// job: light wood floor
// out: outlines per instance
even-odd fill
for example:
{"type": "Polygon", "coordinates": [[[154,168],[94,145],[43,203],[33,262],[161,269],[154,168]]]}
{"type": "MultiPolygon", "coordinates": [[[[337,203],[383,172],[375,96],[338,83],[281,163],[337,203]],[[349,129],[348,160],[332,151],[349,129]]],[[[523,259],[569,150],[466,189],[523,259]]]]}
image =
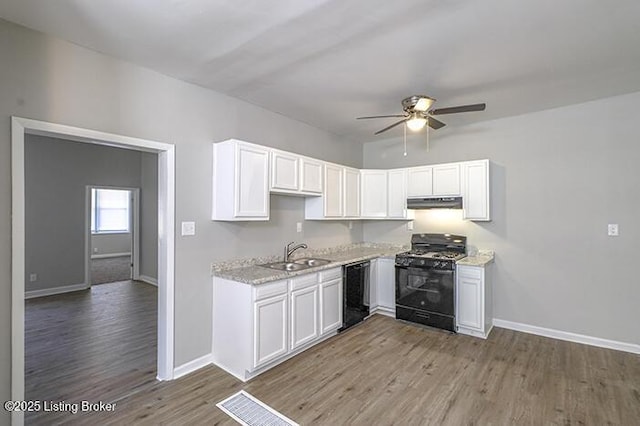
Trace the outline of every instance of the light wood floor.
{"type": "Polygon", "coordinates": [[[302,425],[440,425],[483,424],[504,425],[538,424],[635,425],[640,424],[640,356],[540,337],[496,328],[487,341],[421,328],[376,315],[362,324],[316,346],[245,384],[215,367],[207,367],[173,382],[149,383],[136,392],[117,399],[115,413],[81,414],[55,418],[56,422],[79,424],[156,424],[179,425],[185,424],[232,425],[237,424],[214,405],[242,388],[302,425]]]}
{"type": "MultiPolygon", "coordinates": [[[[94,286],[89,290],[33,299],[25,300],[25,398],[29,400],[73,402],[83,400],[107,402],[121,397],[147,385],[155,383],[156,372],[157,308],[157,288],[141,282],[124,281],[94,286]]],[[[50,424],[58,415],[41,413],[26,413],[26,424],[50,424]]]]}

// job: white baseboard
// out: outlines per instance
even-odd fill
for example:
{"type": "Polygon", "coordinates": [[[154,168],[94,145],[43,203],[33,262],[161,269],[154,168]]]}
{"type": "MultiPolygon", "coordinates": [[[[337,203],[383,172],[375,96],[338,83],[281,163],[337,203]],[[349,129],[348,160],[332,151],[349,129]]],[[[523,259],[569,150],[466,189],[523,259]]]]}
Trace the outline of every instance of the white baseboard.
{"type": "Polygon", "coordinates": [[[201,357],[174,368],[173,379],[177,379],[195,371],[199,369],[207,366],[213,363],[213,358],[212,354],[207,354],[201,357]]]}
{"type": "Polygon", "coordinates": [[[124,252],[122,253],[114,253],[100,254],[96,254],[91,256],[91,259],[96,259],[113,258],[118,257],[131,256],[131,252],[124,252]]]}
{"type": "Polygon", "coordinates": [[[377,314],[379,314],[390,317],[395,318],[396,312],[395,313],[395,308],[388,308],[380,306],[376,306],[370,310],[370,315],[377,314]]]}
{"type": "Polygon", "coordinates": [[[25,291],[25,299],[29,299],[71,292],[82,290],[89,288],[84,282],[80,284],[70,285],[37,290],[25,291]]]}
{"type": "Polygon", "coordinates": [[[145,282],[145,283],[156,286],[157,288],[158,284],[157,279],[155,278],[144,275],[138,275],[140,276],[136,279],[139,281],[145,282]]]}
{"type": "Polygon", "coordinates": [[[496,327],[499,327],[536,335],[553,338],[566,341],[584,344],[599,347],[617,350],[636,354],[640,354],[640,345],[636,344],[611,340],[552,329],[515,322],[498,319],[494,319],[493,322],[496,327]]]}

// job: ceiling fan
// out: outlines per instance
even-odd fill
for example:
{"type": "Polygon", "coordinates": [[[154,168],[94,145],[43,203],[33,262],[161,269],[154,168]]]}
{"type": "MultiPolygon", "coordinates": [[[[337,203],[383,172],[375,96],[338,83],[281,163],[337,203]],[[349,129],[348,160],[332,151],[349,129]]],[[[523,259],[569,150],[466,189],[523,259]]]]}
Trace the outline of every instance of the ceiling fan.
{"type": "Polygon", "coordinates": [[[442,128],[446,125],[432,116],[437,115],[478,111],[483,111],[486,107],[485,103],[458,106],[435,109],[430,109],[436,100],[427,96],[421,95],[413,95],[402,100],[402,106],[405,114],[358,117],[357,119],[371,119],[397,117],[402,117],[402,119],[374,133],[377,135],[406,122],[408,128],[413,131],[421,130],[428,123],[429,127],[436,129],[442,128]]]}

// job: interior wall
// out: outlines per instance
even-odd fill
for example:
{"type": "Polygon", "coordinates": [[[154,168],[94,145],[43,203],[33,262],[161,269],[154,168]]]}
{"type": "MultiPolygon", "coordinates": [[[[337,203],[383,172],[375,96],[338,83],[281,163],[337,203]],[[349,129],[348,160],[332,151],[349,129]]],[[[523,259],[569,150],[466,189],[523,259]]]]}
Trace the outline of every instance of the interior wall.
{"type": "Polygon", "coordinates": [[[140,254],[139,263],[139,271],[140,275],[157,280],[158,261],[158,154],[143,152],[141,155],[141,168],[140,215],[140,245],[142,249],[140,254]]]}
{"type": "Polygon", "coordinates": [[[123,149],[69,141],[27,134],[25,141],[25,291],[47,289],[84,283],[85,265],[85,203],[86,185],[132,187],[140,187],[140,152],[123,149]],[[37,274],[37,280],[31,283],[28,276],[33,273],[37,274]]]}
{"type": "Polygon", "coordinates": [[[91,235],[91,253],[92,257],[105,257],[111,255],[131,254],[132,236],[130,232],[122,232],[120,233],[94,234],[91,235]]]}
{"type": "Polygon", "coordinates": [[[637,127],[640,92],[587,103],[457,128],[444,128],[431,134],[431,150],[426,152],[424,136],[412,136],[408,142],[408,156],[403,156],[401,138],[364,144],[364,165],[369,168],[401,167],[488,158],[491,162],[492,221],[487,223],[462,221],[459,211],[417,211],[414,231],[408,231],[404,222],[368,222],[364,228],[364,239],[373,241],[408,242],[412,232],[447,232],[467,235],[470,246],[496,250],[494,304],[495,318],[640,345],[640,312],[637,308],[640,292],[635,266],[640,230],[637,219],[640,203],[639,181],[640,147],[637,127]],[[620,237],[607,237],[608,223],[619,223],[620,237]]]}
{"type": "MultiPolygon", "coordinates": [[[[235,138],[356,167],[362,166],[362,146],[305,124],[241,101],[83,48],[17,25],[0,20],[0,153],[0,399],[10,399],[10,246],[11,177],[10,158],[10,116],[19,116],[175,144],[176,150],[175,363],[181,365],[209,353],[211,349],[211,286],[210,265],[212,261],[250,255],[279,255],[285,242],[303,237],[295,232],[295,223],[286,223],[280,218],[303,215],[300,199],[276,201],[272,207],[272,220],[266,223],[234,224],[210,221],[212,142],[235,138]],[[196,221],[196,236],[180,237],[180,221],[196,221]],[[231,245],[229,235],[237,230],[244,242],[231,245]]],[[[358,222],[351,231],[344,224],[304,222],[304,238],[309,238],[312,248],[362,240],[362,229],[358,222]]]]}

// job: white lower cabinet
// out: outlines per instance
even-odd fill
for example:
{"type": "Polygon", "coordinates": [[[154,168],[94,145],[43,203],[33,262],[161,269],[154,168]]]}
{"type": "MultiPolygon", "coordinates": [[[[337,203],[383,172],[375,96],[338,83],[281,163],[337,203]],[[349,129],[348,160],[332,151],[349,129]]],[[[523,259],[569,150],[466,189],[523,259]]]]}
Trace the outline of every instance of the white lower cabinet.
{"type": "Polygon", "coordinates": [[[213,277],[213,340],[212,351],[214,363],[243,381],[250,379],[307,348],[334,334],[342,324],[342,268],[339,267],[265,284],[254,285],[213,277]]]}
{"type": "Polygon", "coordinates": [[[371,261],[370,278],[370,313],[376,312],[391,316],[395,316],[395,259],[391,258],[379,258],[371,261]]]}
{"type": "Polygon", "coordinates": [[[288,349],[287,344],[287,293],[267,299],[254,302],[254,357],[253,368],[267,363],[287,353],[288,349]]]}
{"type": "Polygon", "coordinates": [[[489,334],[493,325],[491,274],[491,264],[484,267],[457,265],[456,304],[456,324],[458,333],[472,335],[478,337],[486,338],[489,334]]]}
{"type": "Polygon", "coordinates": [[[319,335],[318,312],[318,285],[316,283],[310,287],[298,290],[292,291],[290,297],[290,315],[291,345],[292,351],[316,339],[319,335]]]}
{"type": "Polygon", "coordinates": [[[324,334],[334,331],[341,327],[343,321],[342,318],[342,278],[338,278],[329,281],[320,283],[321,327],[321,333],[324,334]]]}

